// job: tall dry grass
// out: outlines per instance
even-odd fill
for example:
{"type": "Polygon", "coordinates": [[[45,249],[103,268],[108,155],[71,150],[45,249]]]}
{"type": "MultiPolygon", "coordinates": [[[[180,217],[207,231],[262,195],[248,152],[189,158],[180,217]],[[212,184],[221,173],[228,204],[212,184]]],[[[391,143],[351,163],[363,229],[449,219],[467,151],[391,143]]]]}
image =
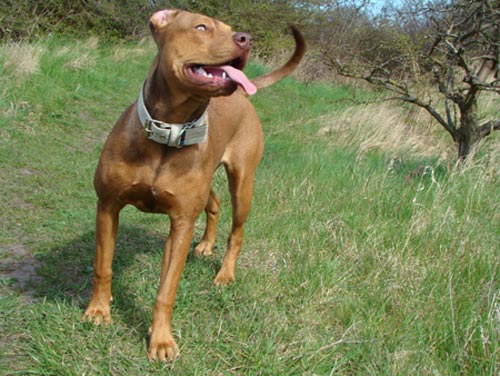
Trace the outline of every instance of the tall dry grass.
{"type": "Polygon", "coordinates": [[[406,153],[428,157],[437,156],[449,160],[452,146],[448,140],[439,135],[439,127],[425,111],[416,107],[403,106],[393,102],[383,102],[354,106],[339,114],[326,115],[322,120],[325,125],[318,132],[318,136],[334,136],[340,143],[357,147],[360,156],[374,150],[391,153],[406,153]]]}
{"type": "MultiPolygon", "coordinates": [[[[359,156],[375,150],[394,155],[403,154],[428,158],[438,158],[440,163],[447,165],[448,169],[452,169],[457,164],[457,148],[450,136],[437,122],[431,115],[421,108],[400,102],[392,101],[378,102],[354,105],[344,111],[323,116],[320,122],[325,125],[317,132],[317,136],[331,137],[342,144],[357,147],[359,156]]],[[[466,166],[461,166],[459,170],[464,171],[477,163],[477,156],[486,156],[486,160],[497,158],[500,132],[494,132],[491,136],[484,139],[476,145],[466,166]]],[[[500,111],[497,94],[485,92],[480,98],[480,109],[479,114],[480,124],[500,118],[500,111]]],[[[480,163],[487,163],[483,159],[480,163]]]]}
{"type": "Polygon", "coordinates": [[[11,75],[18,80],[27,78],[34,74],[38,73],[40,69],[40,60],[46,50],[46,47],[37,43],[15,42],[17,43],[1,44],[0,47],[0,56],[6,57],[2,64],[2,68],[5,70],[4,75],[11,75]]]}
{"type": "Polygon", "coordinates": [[[66,62],[64,65],[69,68],[75,70],[80,70],[93,67],[97,62],[97,54],[96,54],[99,43],[99,38],[94,36],[81,42],[77,42],[77,47],[71,50],[67,49],[63,49],[59,52],[61,56],[66,56],[66,62]]]}

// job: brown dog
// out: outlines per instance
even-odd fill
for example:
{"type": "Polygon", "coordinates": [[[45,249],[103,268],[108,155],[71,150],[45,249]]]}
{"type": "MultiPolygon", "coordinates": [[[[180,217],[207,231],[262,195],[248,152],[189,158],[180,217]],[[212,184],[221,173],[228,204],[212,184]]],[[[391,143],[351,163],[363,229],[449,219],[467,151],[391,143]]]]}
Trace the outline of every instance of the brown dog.
{"type": "Polygon", "coordinates": [[[120,210],[129,203],[143,211],[169,214],[170,220],[170,232],[166,242],[157,298],[154,306],[150,331],[149,358],[153,360],[172,360],[180,355],[172,334],[171,325],[172,312],[179,281],[190,246],[196,217],[205,209],[207,216],[206,230],[200,243],[193,252],[198,255],[210,255],[214,244],[220,201],[211,189],[211,181],[214,172],[222,162],[227,172],[233,208],[233,224],[222,266],[214,281],[215,285],[225,285],[234,280],[236,260],[242,243],[243,227],[251,206],[254,175],[263,153],[263,134],[256,112],[247,97],[258,89],[270,85],[290,73],[299,64],[306,46],[298,30],[292,29],[296,43],[296,49],[291,59],[280,69],[250,81],[240,72],[247,60],[252,41],[249,34],[233,32],[230,27],[217,20],[202,15],[173,10],[164,10],[154,14],[148,23],[159,51],[137,100],[122,114],[104,146],[95,175],[94,183],[98,198],[96,225],[96,249],[92,298],[82,318],[97,323],[110,323],[112,260],[120,210]]]}

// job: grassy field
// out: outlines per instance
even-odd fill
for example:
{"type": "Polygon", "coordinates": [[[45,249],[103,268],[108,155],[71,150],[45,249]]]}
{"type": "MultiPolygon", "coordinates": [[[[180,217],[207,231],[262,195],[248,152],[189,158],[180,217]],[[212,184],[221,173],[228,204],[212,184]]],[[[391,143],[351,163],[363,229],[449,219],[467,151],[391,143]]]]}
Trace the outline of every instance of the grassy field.
{"type": "MultiPolygon", "coordinates": [[[[152,43],[108,46],[95,39],[75,42],[54,38],[31,45],[0,45],[0,210],[0,375],[492,375],[500,374],[500,157],[498,136],[483,147],[475,161],[457,169],[447,140],[424,115],[407,108],[384,104],[351,107],[345,99],[353,95],[353,88],[300,84],[291,78],[261,92],[253,98],[266,132],[266,152],[257,176],[253,206],[238,267],[237,282],[220,291],[211,284],[220,264],[230,226],[230,202],[223,173],[216,174],[213,185],[222,198],[223,207],[215,255],[206,259],[188,258],[179,290],[174,315],[174,332],[183,356],[172,365],[152,364],[146,359],[147,334],[169,219],[127,208],[122,213],[114,267],[112,325],[96,327],[79,321],[91,289],[95,200],[91,179],[103,141],[122,110],[134,101],[154,53],[152,43]]],[[[205,218],[198,219],[194,243],[200,239],[205,218]]],[[[254,64],[247,70],[252,77],[263,69],[254,64]]],[[[499,111],[493,98],[486,111],[499,111]]]]}

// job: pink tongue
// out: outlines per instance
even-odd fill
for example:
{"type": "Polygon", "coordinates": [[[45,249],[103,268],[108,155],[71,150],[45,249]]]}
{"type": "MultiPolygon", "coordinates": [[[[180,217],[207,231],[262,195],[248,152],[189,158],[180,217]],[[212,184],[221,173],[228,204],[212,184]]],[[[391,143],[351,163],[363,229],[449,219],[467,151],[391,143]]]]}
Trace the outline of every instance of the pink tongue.
{"type": "Polygon", "coordinates": [[[242,71],[228,65],[218,67],[226,72],[231,79],[239,84],[245,91],[249,95],[253,95],[257,92],[257,88],[255,86],[246,76],[242,71]]]}

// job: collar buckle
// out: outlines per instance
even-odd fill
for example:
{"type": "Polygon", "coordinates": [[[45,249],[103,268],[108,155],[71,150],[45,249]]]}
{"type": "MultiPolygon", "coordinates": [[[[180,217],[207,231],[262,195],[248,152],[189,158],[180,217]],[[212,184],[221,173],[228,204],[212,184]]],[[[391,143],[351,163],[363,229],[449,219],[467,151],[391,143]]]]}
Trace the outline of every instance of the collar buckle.
{"type": "Polygon", "coordinates": [[[143,127],[146,134],[147,135],[151,134],[153,126],[161,128],[166,128],[162,126],[162,125],[166,124],[162,122],[151,118],[147,119],[145,119],[144,122],[143,127]]]}
{"type": "Polygon", "coordinates": [[[185,146],[198,144],[206,142],[208,135],[208,125],[207,112],[205,111],[201,117],[197,120],[182,124],[172,124],[153,119],[148,112],[144,102],[143,92],[146,80],[141,88],[137,105],[138,116],[147,137],[155,142],[172,147],[181,148],[185,146]]]}

